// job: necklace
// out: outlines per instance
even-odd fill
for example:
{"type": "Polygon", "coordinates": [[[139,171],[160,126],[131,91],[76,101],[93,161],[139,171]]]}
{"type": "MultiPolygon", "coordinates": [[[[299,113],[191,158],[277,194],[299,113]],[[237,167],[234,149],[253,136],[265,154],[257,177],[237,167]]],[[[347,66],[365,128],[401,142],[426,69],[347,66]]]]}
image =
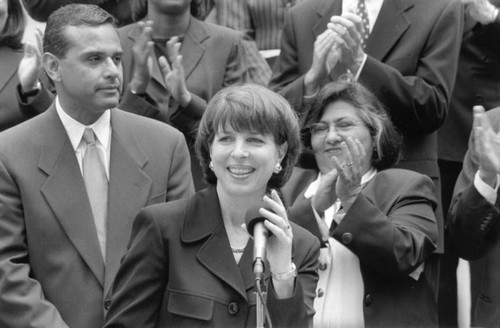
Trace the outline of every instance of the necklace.
{"type": "Polygon", "coordinates": [[[240,248],[236,248],[231,246],[231,251],[234,253],[243,253],[245,249],[245,247],[240,248]]]}

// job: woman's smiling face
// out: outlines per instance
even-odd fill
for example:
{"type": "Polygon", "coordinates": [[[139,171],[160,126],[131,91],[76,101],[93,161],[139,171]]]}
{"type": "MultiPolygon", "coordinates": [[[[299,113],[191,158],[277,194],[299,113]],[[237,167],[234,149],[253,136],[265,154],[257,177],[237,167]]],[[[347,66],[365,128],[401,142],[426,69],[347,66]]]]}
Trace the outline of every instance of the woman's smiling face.
{"type": "Polygon", "coordinates": [[[213,170],[217,178],[217,186],[218,190],[233,196],[255,195],[261,197],[265,192],[268,182],[274,171],[276,164],[281,162],[286,152],[286,144],[282,145],[277,144],[272,134],[267,134],[248,132],[237,132],[231,126],[227,126],[223,129],[219,129],[216,134],[210,148],[210,153],[213,166],[213,170]]]}
{"type": "Polygon", "coordinates": [[[336,156],[341,164],[346,161],[344,152],[341,147],[341,143],[349,136],[360,141],[366,152],[366,156],[363,161],[363,173],[366,173],[372,165],[371,161],[374,143],[372,137],[368,128],[358,113],[358,109],[348,102],[338,100],[327,105],[318,123],[312,125],[311,130],[311,145],[314,152],[317,163],[322,173],[326,173],[333,169],[332,157],[336,156]]]}

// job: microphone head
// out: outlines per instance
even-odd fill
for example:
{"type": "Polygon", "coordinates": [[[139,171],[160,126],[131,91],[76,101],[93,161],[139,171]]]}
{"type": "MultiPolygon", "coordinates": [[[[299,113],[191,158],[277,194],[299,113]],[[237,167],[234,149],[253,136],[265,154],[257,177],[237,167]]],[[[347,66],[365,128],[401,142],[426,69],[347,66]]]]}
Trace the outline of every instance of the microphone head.
{"type": "Polygon", "coordinates": [[[246,227],[248,232],[253,236],[254,232],[254,228],[255,224],[259,222],[262,222],[266,219],[259,213],[259,209],[263,207],[263,206],[262,202],[261,204],[254,205],[249,208],[246,213],[245,217],[245,221],[246,227]]]}
{"type": "MultiPolygon", "coordinates": [[[[254,228],[257,223],[262,222],[267,219],[259,213],[259,208],[266,208],[263,203],[259,203],[261,204],[254,205],[249,208],[246,213],[245,218],[245,222],[247,230],[251,236],[254,236],[254,228]]],[[[269,237],[272,234],[269,230],[269,237]]]]}

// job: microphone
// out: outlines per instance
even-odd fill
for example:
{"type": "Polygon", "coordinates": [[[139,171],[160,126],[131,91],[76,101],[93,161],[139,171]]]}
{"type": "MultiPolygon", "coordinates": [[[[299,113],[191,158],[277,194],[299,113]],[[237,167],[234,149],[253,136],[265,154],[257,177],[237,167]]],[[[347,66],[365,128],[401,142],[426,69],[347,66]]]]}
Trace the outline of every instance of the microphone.
{"type": "Polygon", "coordinates": [[[246,227],[248,232],[252,235],[254,239],[253,260],[253,271],[257,279],[261,281],[263,280],[263,275],[265,270],[266,246],[267,238],[273,234],[264,226],[264,220],[267,220],[259,213],[259,209],[264,206],[261,204],[259,205],[255,205],[249,208],[246,213],[245,218],[246,227]]]}

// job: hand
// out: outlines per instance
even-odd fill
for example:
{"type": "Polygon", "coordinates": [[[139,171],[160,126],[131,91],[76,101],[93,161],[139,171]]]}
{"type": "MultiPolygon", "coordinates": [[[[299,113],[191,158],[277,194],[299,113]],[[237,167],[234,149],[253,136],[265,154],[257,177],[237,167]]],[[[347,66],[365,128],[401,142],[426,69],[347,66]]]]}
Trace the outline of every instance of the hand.
{"type": "Polygon", "coordinates": [[[337,178],[336,189],[336,193],[346,213],[361,191],[361,180],[363,173],[363,166],[366,155],[366,151],[358,139],[353,139],[350,135],[346,140],[341,143],[341,146],[345,155],[345,163],[340,163],[337,157],[333,156],[332,160],[338,172],[339,177],[337,178]]]}
{"type": "Polygon", "coordinates": [[[329,74],[329,70],[334,68],[340,56],[338,47],[336,44],[338,37],[331,30],[327,29],[321,34],[317,38],[314,44],[314,48],[313,61],[311,67],[305,76],[304,81],[306,91],[304,95],[308,96],[312,95],[320,88],[323,81],[329,74]]]}
{"type": "Polygon", "coordinates": [[[182,107],[186,107],[191,100],[191,95],[186,86],[184,69],[182,65],[182,55],[180,55],[180,51],[181,43],[178,42],[178,37],[173,37],[166,43],[166,49],[168,60],[162,55],[159,59],[159,64],[163,74],[166,87],[174,99],[177,100],[182,107]]]}
{"type": "Polygon", "coordinates": [[[356,75],[363,61],[365,54],[361,45],[361,39],[363,28],[361,18],[355,14],[347,12],[341,16],[332,16],[327,26],[329,30],[332,30],[339,39],[339,46],[342,50],[342,55],[339,61],[348,68],[354,76],[356,75]]]}
{"type": "Polygon", "coordinates": [[[35,33],[36,41],[35,43],[30,42],[30,41],[25,44],[24,51],[24,55],[19,64],[18,71],[18,76],[22,90],[26,92],[34,89],[36,85],[40,75],[43,68],[41,59],[43,50],[42,41],[43,37],[43,33],[41,30],[37,29],[35,33]]]}
{"type": "Polygon", "coordinates": [[[265,195],[263,201],[265,206],[258,211],[265,218],[264,225],[273,235],[268,238],[266,246],[267,259],[270,265],[270,270],[276,273],[280,273],[289,271],[291,267],[291,258],[293,234],[289,222],[285,206],[283,204],[276,190],[272,190],[271,197],[265,195]]]}
{"type": "Polygon", "coordinates": [[[474,143],[474,147],[479,163],[479,175],[483,181],[493,187],[495,186],[497,174],[500,174],[500,132],[495,132],[493,129],[485,112],[484,107],[480,106],[473,106],[474,119],[473,123],[474,143]]]}
{"type": "Polygon", "coordinates": [[[139,32],[139,36],[132,47],[133,61],[133,76],[129,86],[131,91],[137,94],[143,94],[145,93],[150,80],[152,69],[152,54],[154,43],[152,40],[152,31],[153,21],[138,22],[139,32]]]}
{"type": "Polygon", "coordinates": [[[491,3],[487,0],[471,0],[468,5],[468,12],[471,17],[478,22],[484,25],[489,24],[495,21],[496,17],[498,14],[498,9],[491,3]]]}

